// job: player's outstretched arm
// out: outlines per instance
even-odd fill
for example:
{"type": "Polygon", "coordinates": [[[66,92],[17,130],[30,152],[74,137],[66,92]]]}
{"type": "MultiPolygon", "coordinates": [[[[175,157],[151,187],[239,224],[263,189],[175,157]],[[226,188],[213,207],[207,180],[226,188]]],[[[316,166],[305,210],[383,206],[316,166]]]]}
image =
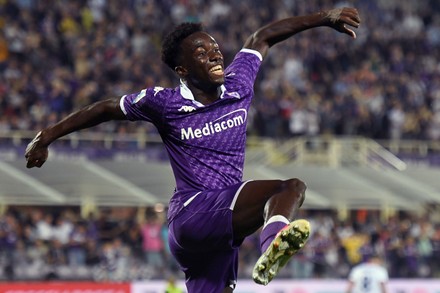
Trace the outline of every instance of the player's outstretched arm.
{"type": "Polygon", "coordinates": [[[325,26],[330,27],[342,33],[348,34],[350,37],[356,38],[355,32],[348,27],[358,28],[360,24],[360,18],[357,9],[353,8],[344,7],[302,16],[297,16],[288,18],[273,22],[260,28],[247,39],[244,45],[245,48],[253,49],[259,51],[263,57],[267,55],[268,49],[274,45],[298,33],[311,28],[325,26]]]}
{"type": "Polygon", "coordinates": [[[54,125],[40,131],[32,141],[28,145],[25,152],[25,156],[27,161],[27,168],[40,167],[44,164],[48,156],[48,146],[57,139],[72,132],[83,129],[92,127],[106,121],[115,120],[124,120],[126,118],[119,105],[119,99],[108,99],[90,105],[78,111],[71,114],[54,125]]]}

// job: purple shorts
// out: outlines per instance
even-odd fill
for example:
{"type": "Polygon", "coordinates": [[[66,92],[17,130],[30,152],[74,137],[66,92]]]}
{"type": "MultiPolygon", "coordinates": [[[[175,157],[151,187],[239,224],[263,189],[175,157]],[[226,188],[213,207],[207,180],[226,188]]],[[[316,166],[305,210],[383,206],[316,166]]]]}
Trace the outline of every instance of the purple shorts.
{"type": "Polygon", "coordinates": [[[185,274],[188,293],[197,292],[222,292],[227,285],[234,287],[237,279],[238,259],[238,251],[243,239],[233,239],[232,212],[239,193],[246,182],[244,182],[223,189],[191,192],[173,198],[170,203],[170,209],[168,214],[169,222],[169,243],[171,251],[185,274]]]}

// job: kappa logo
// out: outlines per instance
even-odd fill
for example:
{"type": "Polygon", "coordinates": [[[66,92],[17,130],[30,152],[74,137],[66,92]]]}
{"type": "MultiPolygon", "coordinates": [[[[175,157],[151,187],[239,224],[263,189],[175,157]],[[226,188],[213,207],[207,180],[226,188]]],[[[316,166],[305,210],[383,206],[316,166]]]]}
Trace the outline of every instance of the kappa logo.
{"type": "Polygon", "coordinates": [[[155,96],[161,91],[165,88],[157,86],[155,87],[154,88],[154,96],[155,96]]]}
{"type": "Polygon", "coordinates": [[[191,112],[195,110],[196,110],[196,108],[192,106],[183,106],[179,109],[177,110],[180,112],[187,112],[185,113],[191,112]]]}

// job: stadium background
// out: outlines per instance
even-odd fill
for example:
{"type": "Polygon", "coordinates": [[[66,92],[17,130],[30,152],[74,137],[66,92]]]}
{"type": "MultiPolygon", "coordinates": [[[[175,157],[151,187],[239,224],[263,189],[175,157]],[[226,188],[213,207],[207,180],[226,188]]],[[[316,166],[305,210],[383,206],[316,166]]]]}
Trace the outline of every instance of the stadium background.
{"type": "MultiPolygon", "coordinates": [[[[279,178],[295,176],[305,179],[310,189],[301,216],[310,219],[316,229],[304,251],[289,264],[280,277],[278,292],[322,292],[332,284],[332,292],[342,292],[349,268],[375,249],[385,259],[396,292],[439,292],[440,236],[440,170],[440,3],[436,1],[397,0],[345,1],[207,1],[110,1],[102,0],[62,1],[0,0],[0,280],[0,291],[44,289],[55,281],[73,282],[70,289],[63,283],[62,290],[97,290],[133,291],[160,290],[168,276],[182,278],[161,240],[167,230],[161,229],[157,238],[147,242],[148,231],[163,227],[167,201],[173,188],[165,154],[152,125],[132,123],[108,123],[71,136],[54,144],[50,162],[40,170],[26,170],[23,155],[25,146],[39,129],[94,101],[137,91],[147,86],[174,86],[177,81],[171,72],[159,63],[160,40],[173,25],[183,21],[202,21],[221,46],[226,62],[230,61],[249,33],[268,21],[290,15],[302,14],[341,5],[355,5],[359,10],[363,21],[355,41],[324,28],[305,32],[272,49],[260,72],[249,127],[249,141],[246,174],[249,178],[279,178]],[[11,287],[19,281],[46,281],[25,287],[11,287]]],[[[258,256],[255,237],[250,237],[242,247],[240,274],[243,291],[258,292],[249,283],[250,269],[258,256]]]]}

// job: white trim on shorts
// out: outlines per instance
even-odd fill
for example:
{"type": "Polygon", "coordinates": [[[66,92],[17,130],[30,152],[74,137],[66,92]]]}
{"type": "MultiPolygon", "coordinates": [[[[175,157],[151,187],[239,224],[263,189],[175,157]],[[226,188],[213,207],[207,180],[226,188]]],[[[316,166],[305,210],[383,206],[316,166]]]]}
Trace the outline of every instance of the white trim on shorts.
{"type": "MultiPolygon", "coordinates": [[[[233,210],[235,206],[235,204],[242,189],[248,182],[255,181],[253,180],[246,180],[248,181],[243,182],[241,186],[238,188],[236,192],[229,208],[231,210],[233,210]]],[[[200,191],[198,192],[187,200],[187,201],[184,202],[183,206],[185,207],[189,205],[202,191],[200,191]]]]}
{"type": "Polygon", "coordinates": [[[239,195],[243,187],[249,182],[253,181],[255,180],[249,180],[242,183],[242,184],[237,190],[233,199],[229,208],[230,210],[234,210],[235,205],[239,195]]]}
{"type": "Polygon", "coordinates": [[[185,207],[189,205],[189,203],[191,203],[195,198],[196,197],[202,192],[200,191],[194,195],[186,201],[183,205],[185,207]]]}

